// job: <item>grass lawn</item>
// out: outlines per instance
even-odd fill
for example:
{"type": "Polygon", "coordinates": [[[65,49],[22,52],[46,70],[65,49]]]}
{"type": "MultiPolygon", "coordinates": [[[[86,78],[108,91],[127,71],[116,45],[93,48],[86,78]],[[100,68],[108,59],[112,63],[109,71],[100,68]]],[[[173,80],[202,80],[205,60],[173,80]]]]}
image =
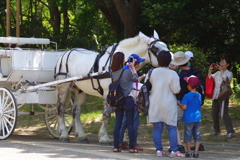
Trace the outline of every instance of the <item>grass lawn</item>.
{"type": "MultiPolygon", "coordinates": [[[[240,143],[240,128],[240,105],[232,100],[230,100],[229,113],[232,119],[234,128],[237,133],[232,139],[226,139],[226,131],[224,125],[223,120],[220,120],[221,126],[221,135],[217,136],[212,136],[208,135],[213,131],[213,125],[211,115],[211,100],[206,98],[205,103],[202,107],[202,117],[201,134],[203,142],[225,142],[240,143]]],[[[101,124],[102,103],[102,99],[97,97],[88,96],[85,104],[82,111],[81,118],[85,132],[85,133],[98,134],[101,124]]],[[[17,128],[28,128],[29,126],[40,127],[46,130],[45,123],[45,119],[43,115],[32,116],[26,115],[19,115],[18,118],[17,128]]],[[[146,124],[146,117],[141,113],[140,120],[139,133],[138,137],[141,138],[146,138],[144,137],[151,138],[152,136],[152,124],[146,124]]],[[[112,136],[115,121],[115,117],[112,113],[108,126],[108,133],[112,136]]],[[[179,122],[179,129],[181,137],[183,139],[183,122],[179,122]]],[[[31,106],[26,106],[19,110],[24,111],[28,110],[32,108],[31,106]]],[[[167,139],[168,137],[166,129],[164,130],[163,139],[167,139]]],[[[40,109],[35,109],[38,111],[43,111],[40,109]]]]}

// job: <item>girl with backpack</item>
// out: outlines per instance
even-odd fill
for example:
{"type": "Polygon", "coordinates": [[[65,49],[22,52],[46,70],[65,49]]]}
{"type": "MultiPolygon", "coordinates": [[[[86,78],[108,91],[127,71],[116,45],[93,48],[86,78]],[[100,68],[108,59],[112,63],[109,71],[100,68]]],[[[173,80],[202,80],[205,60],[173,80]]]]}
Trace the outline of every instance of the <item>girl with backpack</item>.
{"type": "Polygon", "coordinates": [[[117,79],[120,77],[121,73],[122,75],[119,81],[124,95],[125,98],[126,96],[125,104],[122,106],[116,108],[115,110],[116,120],[114,128],[114,147],[113,152],[121,152],[120,148],[119,147],[119,135],[122,123],[124,112],[125,110],[126,114],[127,121],[129,140],[129,152],[132,153],[137,153],[138,151],[134,148],[134,144],[136,144],[136,136],[134,133],[134,100],[131,94],[132,88],[132,83],[138,80],[138,76],[134,67],[134,61],[130,63],[129,64],[132,70],[126,69],[126,70],[123,68],[125,60],[124,54],[121,52],[116,52],[113,56],[112,65],[111,63],[112,76],[113,80],[117,79]]]}

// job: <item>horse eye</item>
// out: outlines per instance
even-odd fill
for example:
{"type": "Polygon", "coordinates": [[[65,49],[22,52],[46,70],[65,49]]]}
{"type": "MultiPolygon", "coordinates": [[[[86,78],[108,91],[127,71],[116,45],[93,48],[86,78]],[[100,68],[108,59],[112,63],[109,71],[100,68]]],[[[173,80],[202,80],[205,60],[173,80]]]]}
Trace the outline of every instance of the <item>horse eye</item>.
{"type": "Polygon", "coordinates": [[[154,46],[153,45],[151,49],[152,53],[156,53],[158,50],[158,48],[154,46]]]}

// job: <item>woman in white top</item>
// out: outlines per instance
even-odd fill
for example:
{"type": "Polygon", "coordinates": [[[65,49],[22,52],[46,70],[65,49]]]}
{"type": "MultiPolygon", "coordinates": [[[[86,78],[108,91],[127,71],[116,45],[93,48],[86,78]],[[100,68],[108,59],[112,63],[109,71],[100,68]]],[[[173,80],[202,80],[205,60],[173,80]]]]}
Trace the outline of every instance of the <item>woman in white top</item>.
{"type": "Polygon", "coordinates": [[[162,51],[157,55],[158,62],[160,67],[156,68],[153,70],[149,80],[152,85],[152,87],[149,98],[150,103],[147,120],[148,122],[153,124],[153,138],[155,147],[157,152],[157,156],[166,156],[166,152],[163,150],[162,143],[162,132],[165,124],[168,131],[168,133],[170,144],[170,149],[172,150],[171,157],[183,157],[184,155],[178,151],[177,140],[177,121],[178,109],[176,96],[175,94],[179,93],[180,89],[179,77],[176,72],[168,68],[171,61],[171,55],[169,51],[162,51]]]}
{"type": "Polygon", "coordinates": [[[235,130],[234,132],[232,122],[231,118],[228,113],[229,98],[224,101],[224,102],[218,98],[220,90],[220,86],[223,80],[226,80],[228,77],[229,83],[232,79],[233,75],[231,71],[228,70],[231,69],[232,64],[230,59],[226,57],[222,58],[221,59],[219,65],[217,64],[211,64],[209,68],[208,76],[213,76],[215,83],[214,92],[213,90],[212,107],[212,115],[214,126],[214,132],[213,132],[209,135],[216,135],[220,134],[219,115],[218,115],[221,109],[223,103],[224,103],[223,118],[225,126],[226,129],[228,134],[226,138],[230,138],[235,134],[235,130]],[[212,74],[212,71],[214,68],[220,70],[216,72],[217,73],[212,74]]]}

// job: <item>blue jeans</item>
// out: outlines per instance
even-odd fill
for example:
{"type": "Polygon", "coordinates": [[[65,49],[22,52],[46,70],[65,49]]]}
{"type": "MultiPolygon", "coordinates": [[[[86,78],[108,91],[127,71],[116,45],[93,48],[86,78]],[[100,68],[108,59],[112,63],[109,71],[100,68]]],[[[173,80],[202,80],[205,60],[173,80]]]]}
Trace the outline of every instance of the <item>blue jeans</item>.
{"type": "MultiPolygon", "coordinates": [[[[134,132],[136,139],[138,135],[139,117],[141,116],[139,116],[138,107],[136,106],[134,106],[134,132]]],[[[121,128],[119,136],[119,143],[122,144],[123,144],[124,133],[126,128],[127,128],[127,125],[126,114],[124,111],[124,115],[121,128]]],[[[138,144],[136,143],[133,145],[135,146],[138,144]]]]}
{"type": "Polygon", "coordinates": [[[200,130],[201,122],[188,122],[190,123],[184,122],[184,142],[191,142],[192,137],[194,137],[194,142],[199,142],[201,141],[200,134],[200,130]]]}
{"type": "Polygon", "coordinates": [[[124,108],[116,108],[115,110],[116,120],[114,128],[114,148],[119,148],[120,143],[119,142],[119,135],[122,124],[124,113],[125,111],[126,113],[126,117],[128,129],[129,141],[129,147],[130,149],[134,149],[134,145],[136,142],[136,137],[134,133],[134,126],[133,128],[134,122],[134,101],[132,97],[131,103],[132,101],[131,105],[125,104],[124,108]]]}
{"type": "Polygon", "coordinates": [[[168,125],[163,122],[156,122],[158,123],[153,123],[153,134],[152,132],[154,144],[156,148],[156,150],[160,150],[161,151],[163,150],[162,143],[162,133],[164,125],[165,124],[168,131],[168,135],[170,144],[170,150],[174,151],[175,152],[176,152],[178,148],[177,143],[177,128],[176,126],[172,126],[168,125]]]}

